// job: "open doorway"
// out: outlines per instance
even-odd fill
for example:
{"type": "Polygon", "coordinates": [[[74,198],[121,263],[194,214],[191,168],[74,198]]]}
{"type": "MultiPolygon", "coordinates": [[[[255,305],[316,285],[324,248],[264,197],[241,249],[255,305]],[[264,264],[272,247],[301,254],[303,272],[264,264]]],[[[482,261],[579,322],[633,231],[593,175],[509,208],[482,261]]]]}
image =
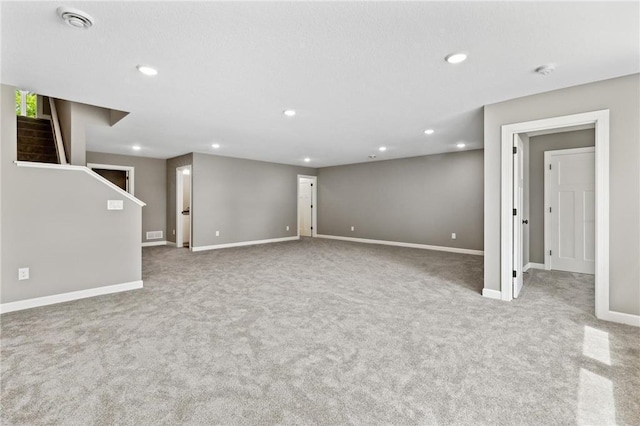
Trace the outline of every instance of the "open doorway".
{"type": "Polygon", "coordinates": [[[104,164],[88,163],[87,167],[109,181],[132,195],[135,195],[134,188],[135,168],[130,166],[110,165],[104,164]]]}
{"type": "Polygon", "coordinates": [[[192,170],[190,165],[176,168],[176,248],[187,248],[191,251],[192,243],[192,225],[191,221],[192,213],[192,183],[191,174],[192,170]]]}
{"type": "Polygon", "coordinates": [[[525,152],[521,146],[522,136],[543,132],[549,133],[594,127],[595,137],[594,228],[595,313],[599,319],[611,319],[609,308],[609,195],[609,168],[608,164],[609,142],[609,110],[604,110],[513,124],[502,126],[501,144],[502,148],[501,161],[502,172],[501,191],[501,298],[508,301],[516,297],[522,285],[518,276],[522,274],[524,260],[520,256],[522,252],[522,221],[528,219],[523,216],[526,210],[520,200],[520,191],[525,192],[519,181],[521,177],[521,161],[517,156],[518,151],[525,152]]]}
{"type": "Polygon", "coordinates": [[[315,237],[317,234],[317,218],[316,214],[317,208],[317,177],[311,176],[298,175],[298,204],[297,225],[299,237],[315,237]]]}

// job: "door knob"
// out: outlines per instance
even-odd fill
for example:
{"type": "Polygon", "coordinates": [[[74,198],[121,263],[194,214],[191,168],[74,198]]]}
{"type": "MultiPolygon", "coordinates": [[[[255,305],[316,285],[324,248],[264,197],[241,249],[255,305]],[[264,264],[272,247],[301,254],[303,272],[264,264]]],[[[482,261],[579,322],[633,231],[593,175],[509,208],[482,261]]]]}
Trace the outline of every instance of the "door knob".
{"type": "Polygon", "coordinates": [[[523,224],[527,224],[530,222],[527,220],[523,220],[522,222],[523,224]]]}

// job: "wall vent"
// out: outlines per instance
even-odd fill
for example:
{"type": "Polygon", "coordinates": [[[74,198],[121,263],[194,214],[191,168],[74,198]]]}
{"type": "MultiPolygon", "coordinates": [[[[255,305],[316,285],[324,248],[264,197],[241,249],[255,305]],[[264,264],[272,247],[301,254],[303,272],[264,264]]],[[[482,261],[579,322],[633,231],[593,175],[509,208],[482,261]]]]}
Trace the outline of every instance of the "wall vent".
{"type": "Polygon", "coordinates": [[[146,238],[147,240],[158,239],[162,239],[163,237],[163,231],[150,231],[146,233],[146,238]]]}

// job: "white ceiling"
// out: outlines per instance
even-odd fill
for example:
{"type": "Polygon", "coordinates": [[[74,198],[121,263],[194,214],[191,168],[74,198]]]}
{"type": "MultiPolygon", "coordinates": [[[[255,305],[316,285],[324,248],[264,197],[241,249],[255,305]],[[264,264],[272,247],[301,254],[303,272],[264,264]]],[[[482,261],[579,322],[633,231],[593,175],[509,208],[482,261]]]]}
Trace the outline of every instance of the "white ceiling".
{"type": "Polygon", "coordinates": [[[256,2],[2,2],[2,82],[56,97],[131,112],[114,127],[88,129],[88,150],[163,158],[194,151],[299,165],[308,156],[312,167],[364,162],[371,153],[379,160],[453,151],[461,140],[472,150],[483,147],[483,105],[545,91],[640,72],[639,2],[586,2],[256,2]],[[65,26],[55,13],[59,5],[77,7],[92,15],[97,23],[88,31],[65,26]],[[467,51],[470,59],[459,65],[448,64],[442,58],[455,51],[467,51]],[[151,64],[160,71],[156,77],[145,77],[135,69],[137,64],[151,64]],[[533,73],[536,66],[556,62],[557,70],[547,77],[533,73]],[[281,112],[290,107],[298,112],[294,118],[285,117],[281,112]],[[437,132],[428,138],[422,131],[431,127],[437,132]],[[130,150],[135,143],[143,146],[140,152],[130,150]],[[211,149],[212,142],[222,145],[218,151],[211,149]],[[376,150],[383,145],[389,148],[384,154],[376,150]]]}

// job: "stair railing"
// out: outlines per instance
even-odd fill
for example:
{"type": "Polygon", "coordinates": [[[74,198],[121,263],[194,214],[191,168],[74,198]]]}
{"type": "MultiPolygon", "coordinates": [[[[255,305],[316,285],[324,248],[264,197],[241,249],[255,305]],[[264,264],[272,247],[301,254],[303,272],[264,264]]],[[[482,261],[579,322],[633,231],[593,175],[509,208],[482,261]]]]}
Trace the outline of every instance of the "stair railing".
{"type": "Polygon", "coordinates": [[[51,120],[56,150],[59,162],[59,164],[68,164],[66,157],[62,135],[61,131],[57,112],[54,100],[52,97],[48,97],[51,111],[51,120]]]}

